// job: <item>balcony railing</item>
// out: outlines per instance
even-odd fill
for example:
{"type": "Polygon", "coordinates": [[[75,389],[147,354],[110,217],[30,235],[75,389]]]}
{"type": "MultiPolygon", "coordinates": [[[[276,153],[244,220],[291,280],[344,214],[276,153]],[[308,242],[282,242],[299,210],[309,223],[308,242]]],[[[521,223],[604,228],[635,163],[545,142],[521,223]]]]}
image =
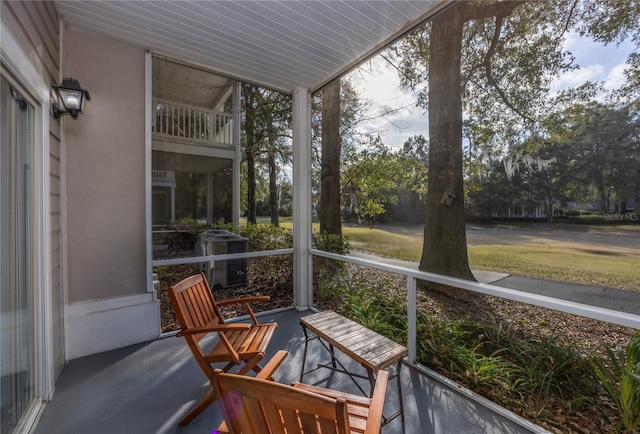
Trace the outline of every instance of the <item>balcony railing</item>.
{"type": "Polygon", "coordinates": [[[175,171],[159,170],[152,170],[152,181],[156,182],[167,183],[171,183],[175,184],[175,171]]]}
{"type": "Polygon", "coordinates": [[[152,124],[152,133],[157,137],[172,139],[181,139],[205,145],[233,145],[233,116],[228,113],[210,110],[200,107],[158,99],[153,99],[153,108],[154,112],[152,124]]]}
{"type": "MultiPolygon", "coordinates": [[[[484,284],[384,263],[312,249],[309,251],[312,255],[368,267],[405,276],[407,280],[407,287],[406,291],[408,315],[408,333],[407,340],[409,353],[408,360],[414,364],[417,354],[417,331],[416,326],[417,310],[417,281],[421,280],[445,285],[505,299],[541,307],[636,329],[640,329],[640,315],[627,313],[595,306],[515,290],[488,284],[484,284]]],[[[154,266],[174,265],[217,260],[225,260],[280,255],[293,253],[293,249],[276,250],[184,258],[167,259],[152,261],[154,266]]]]}

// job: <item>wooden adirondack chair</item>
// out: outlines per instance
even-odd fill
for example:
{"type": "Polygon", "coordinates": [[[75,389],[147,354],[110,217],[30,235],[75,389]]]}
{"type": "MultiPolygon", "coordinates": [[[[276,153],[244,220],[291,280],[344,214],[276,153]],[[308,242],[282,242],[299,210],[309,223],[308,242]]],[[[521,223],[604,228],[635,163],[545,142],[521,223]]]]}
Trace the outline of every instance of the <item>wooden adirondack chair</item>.
{"type": "MultiPolygon", "coordinates": [[[[276,323],[259,324],[250,305],[253,302],[270,300],[268,296],[246,297],[218,302],[215,301],[206,276],[202,273],[185,279],[169,288],[169,296],[181,329],[177,336],[184,337],[198,364],[207,378],[211,379],[214,369],[213,364],[223,362],[227,363],[222,369],[225,373],[237,366],[237,374],[243,375],[252,370],[258,374],[262,369],[259,364],[265,358],[265,352],[273,333],[277,327],[276,323]],[[252,323],[226,323],[219,308],[231,304],[243,304],[251,319],[252,323]],[[217,333],[219,338],[211,350],[205,351],[201,346],[202,337],[213,332],[217,333]]],[[[212,386],[200,401],[189,414],[180,421],[179,425],[186,425],[217,399],[212,386]]],[[[272,376],[273,370],[267,376],[272,376]]]]}
{"type": "Polygon", "coordinates": [[[290,386],[256,378],[225,373],[221,370],[215,370],[211,381],[219,399],[219,404],[224,417],[224,421],[217,431],[221,433],[244,434],[301,433],[308,434],[380,434],[383,417],[383,409],[388,379],[388,371],[379,371],[371,398],[349,394],[316,386],[294,383],[290,386]]]}

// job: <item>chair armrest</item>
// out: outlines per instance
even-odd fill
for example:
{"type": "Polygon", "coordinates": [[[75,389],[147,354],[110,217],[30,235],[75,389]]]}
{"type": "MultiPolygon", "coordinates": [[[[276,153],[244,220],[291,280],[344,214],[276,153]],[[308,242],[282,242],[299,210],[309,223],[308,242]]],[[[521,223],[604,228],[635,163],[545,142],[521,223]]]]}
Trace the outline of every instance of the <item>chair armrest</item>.
{"type": "Polygon", "coordinates": [[[198,327],[191,328],[179,331],[179,332],[176,336],[180,337],[188,335],[204,333],[215,332],[221,332],[237,330],[246,330],[251,328],[251,324],[245,323],[231,323],[227,324],[220,324],[208,326],[198,327]]]}
{"type": "Polygon", "coordinates": [[[270,300],[270,296],[250,296],[246,297],[240,297],[240,298],[224,300],[216,303],[218,306],[222,306],[236,304],[243,304],[249,316],[251,317],[253,324],[258,325],[259,323],[251,307],[250,303],[257,302],[262,302],[270,300]]]}
{"type": "Polygon", "coordinates": [[[383,410],[388,381],[389,373],[383,369],[377,372],[377,377],[373,392],[369,409],[369,415],[367,419],[367,423],[365,429],[365,434],[376,434],[380,433],[383,417],[383,410]]]}
{"type": "Polygon", "coordinates": [[[288,356],[288,352],[284,350],[279,350],[264,366],[260,372],[256,376],[256,378],[268,380],[273,380],[273,375],[275,372],[284,361],[287,356],[288,356]]]}

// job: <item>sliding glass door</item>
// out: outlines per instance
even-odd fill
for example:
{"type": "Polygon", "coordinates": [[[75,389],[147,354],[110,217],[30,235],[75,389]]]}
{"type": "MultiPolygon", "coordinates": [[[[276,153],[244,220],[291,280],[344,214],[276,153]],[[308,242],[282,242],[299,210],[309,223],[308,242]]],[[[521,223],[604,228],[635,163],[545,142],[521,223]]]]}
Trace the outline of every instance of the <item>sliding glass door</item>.
{"type": "Polygon", "coordinates": [[[34,106],[10,77],[1,76],[0,125],[0,321],[0,434],[12,433],[19,424],[21,418],[34,402],[36,396],[35,385],[35,337],[34,318],[33,249],[33,215],[32,162],[34,146],[34,106]]]}

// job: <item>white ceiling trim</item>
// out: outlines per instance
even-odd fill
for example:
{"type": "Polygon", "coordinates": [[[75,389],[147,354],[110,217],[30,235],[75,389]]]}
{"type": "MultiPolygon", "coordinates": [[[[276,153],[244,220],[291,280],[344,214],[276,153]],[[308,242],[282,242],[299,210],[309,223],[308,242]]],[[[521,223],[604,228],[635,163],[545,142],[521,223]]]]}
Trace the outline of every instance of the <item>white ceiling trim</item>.
{"type": "Polygon", "coordinates": [[[232,78],[290,92],[299,87],[315,91],[334,79],[346,73],[452,2],[435,0],[347,0],[266,0],[260,1],[238,0],[221,0],[205,1],[183,0],[163,1],[151,0],[113,1],[79,0],[56,0],[55,4],[66,25],[77,30],[94,32],[114,40],[139,47],[170,58],[182,60],[232,78]]]}

